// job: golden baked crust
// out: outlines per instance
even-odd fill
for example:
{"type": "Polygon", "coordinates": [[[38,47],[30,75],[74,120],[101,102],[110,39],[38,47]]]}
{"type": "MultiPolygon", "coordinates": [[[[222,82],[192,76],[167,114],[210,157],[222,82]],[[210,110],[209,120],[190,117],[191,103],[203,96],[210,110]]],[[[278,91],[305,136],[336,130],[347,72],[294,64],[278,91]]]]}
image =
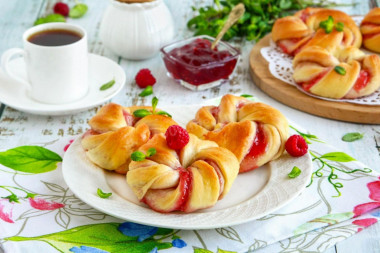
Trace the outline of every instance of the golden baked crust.
{"type": "Polygon", "coordinates": [[[310,46],[318,46],[332,50],[338,47],[342,47],[353,46],[359,48],[362,42],[362,37],[359,29],[350,16],[341,11],[335,10],[316,8],[307,8],[296,13],[292,16],[277,19],[272,29],[272,38],[282,49],[286,54],[295,55],[301,51],[301,50],[310,46]],[[328,19],[331,15],[336,25],[339,22],[343,23],[344,27],[342,32],[336,31],[334,28],[331,33],[326,33],[324,30],[319,28],[319,24],[323,21],[328,19]]]}
{"type": "Polygon", "coordinates": [[[115,103],[111,103],[100,108],[95,116],[89,120],[90,130],[85,133],[82,138],[82,147],[85,149],[87,158],[92,162],[102,168],[124,174],[127,172],[131,154],[150,139],[154,135],[160,133],[164,133],[169,126],[178,124],[174,120],[169,117],[161,115],[150,115],[140,118],[133,116],[133,112],[139,109],[144,109],[152,111],[152,107],[146,106],[138,106],[124,107],[115,103]]]}
{"type": "Polygon", "coordinates": [[[305,90],[313,94],[324,97],[337,99],[344,98],[355,98],[371,94],[380,87],[380,58],[376,55],[366,55],[361,51],[354,47],[349,47],[341,49],[336,49],[331,52],[324,48],[313,46],[305,49],[296,55],[293,61],[294,72],[293,76],[296,82],[305,90]],[[338,66],[344,69],[345,74],[340,74],[334,69],[338,66]],[[365,77],[367,81],[362,81],[365,77]]]}
{"type": "Polygon", "coordinates": [[[199,109],[194,119],[187,124],[187,131],[194,134],[202,139],[211,140],[215,142],[220,146],[228,149],[234,153],[240,164],[239,172],[245,172],[256,168],[268,162],[277,158],[283,153],[285,143],[288,137],[288,123],[285,117],[277,110],[265,104],[251,101],[245,98],[228,94],[223,97],[219,106],[207,106],[199,109]]]}
{"type": "Polygon", "coordinates": [[[199,139],[194,135],[190,134],[190,139],[188,144],[182,149],[178,153],[167,146],[164,134],[157,134],[150,140],[139,148],[139,151],[145,152],[150,148],[155,148],[157,152],[152,156],[142,161],[137,162],[133,161],[130,163],[129,170],[127,174],[127,182],[139,200],[150,206],[153,210],[161,212],[168,212],[177,211],[192,212],[196,210],[211,207],[229,191],[238,173],[239,164],[236,158],[229,150],[219,147],[216,143],[199,139]]]}
{"type": "Polygon", "coordinates": [[[374,8],[366,15],[362,21],[360,26],[360,30],[363,36],[363,46],[368,49],[375,52],[380,53],[380,8],[374,8]]]}

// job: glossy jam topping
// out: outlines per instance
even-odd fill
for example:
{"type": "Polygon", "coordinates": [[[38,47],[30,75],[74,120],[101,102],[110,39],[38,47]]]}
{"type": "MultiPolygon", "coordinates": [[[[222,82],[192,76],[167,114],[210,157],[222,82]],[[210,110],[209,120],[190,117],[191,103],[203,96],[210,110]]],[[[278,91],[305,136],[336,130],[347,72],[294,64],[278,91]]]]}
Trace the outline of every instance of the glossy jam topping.
{"type": "Polygon", "coordinates": [[[365,70],[361,70],[359,74],[358,78],[353,87],[355,91],[359,91],[364,88],[366,87],[369,82],[370,78],[370,76],[369,72],[365,70]]]}
{"type": "Polygon", "coordinates": [[[257,165],[257,161],[258,157],[266,152],[268,141],[261,124],[258,124],[255,138],[249,152],[248,153],[243,160],[240,165],[240,173],[252,170],[258,167],[257,165]]]}
{"type": "Polygon", "coordinates": [[[181,194],[178,205],[179,206],[178,210],[181,211],[185,211],[186,209],[186,203],[188,202],[189,196],[192,186],[192,177],[189,171],[182,168],[179,169],[180,182],[180,186],[179,184],[180,189],[179,190],[181,194]]]}
{"type": "Polygon", "coordinates": [[[182,80],[193,85],[200,85],[223,79],[227,79],[234,69],[238,59],[232,55],[228,50],[221,50],[219,51],[217,47],[212,50],[210,41],[206,39],[202,39],[198,38],[187,44],[181,47],[176,48],[167,53],[164,57],[164,62],[168,71],[172,76],[173,78],[182,80]]]}
{"type": "Polygon", "coordinates": [[[302,88],[306,91],[308,91],[318,82],[326,75],[329,70],[325,71],[324,71],[319,74],[308,82],[303,83],[301,84],[302,88]]]}

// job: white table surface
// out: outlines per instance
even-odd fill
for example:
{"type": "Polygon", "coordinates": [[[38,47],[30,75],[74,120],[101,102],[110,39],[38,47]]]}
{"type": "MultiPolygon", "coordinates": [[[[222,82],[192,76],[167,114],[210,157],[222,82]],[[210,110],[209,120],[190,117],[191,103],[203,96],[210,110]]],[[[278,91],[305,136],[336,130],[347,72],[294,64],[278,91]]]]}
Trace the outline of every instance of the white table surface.
{"type": "MultiPolygon", "coordinates": [[[[105,56],[119,63],[125,71],[127,79],[124,89],[111,101],[127,106],[134,105],[149,104],[151,100],[142,98],[137,95],[141,91],[134,82],[134,77],[140,68],[149,68],[158,80],[154,88],[155,95],[160,99],[160,105],[192,104],[201,103],[209,99],[221,96],[227,93],[246,94],[253,94],[265,102],[279,109],[289,118],[322,139],[366,164],[372,169],[380,172],[380,125],[374,125],[356,124],[327,119],[315,116],[293,109],[274,100],[261,91],[253,83],[249,74],[248,57],[254,43],[243,40],[234,44],[242,50],[242,56],[232,81],[219,87],[199,92],[194,92],[180,86],[166,76],[166,71],[162,61],[158,55],[152,59],[141,61],[131,61],[120,58],[104,48],[99,37],[99,27],[104,10],[109,2],[105,0],[84,0],[89,7],[89,11],[83,18],[68,21],[82,26],[88,31],[89,52],[105,56]],[[341,141],[341,137],[347,132],[359,132],[364,133],[364,139],[351,143],[341,141]]],[[[29,114],[15,110],[2,104],[0,108],[0,151],[21,145],[37,145],[42,142],[52,141],[64,136],[76,135],[84,132],[88,127],[87,122],[95,113],[95,108],[74,115],[64,116],[41,116],[29,114]]],[[[31,26],[36,18],[50,12],[56,1],[52,0],[0,0],[0,54],[10,47],[22,47],[21,34],[31,26]]],[[[327,250],[328,253],[337,252],[380,252],[380,224],[375,224],[346,240],[327,250]]],[[[172,13],[176,26],[175,39],[192,36],[186,27],[186,21],[194,15],[190,6],[203,6],[213,1],[207,0],[167,0],[165,1],[172,13]]],[[[369,4],[365,1],[356,1],[361,2],[354,7],[340,8],[350,14],[365,14],[369,9],[369,4]]],[[[74,1],[69,0],[69,4],[73,5],[74,1]]],[[[352,1],[340,1],[346,3],[352,1]]]]}

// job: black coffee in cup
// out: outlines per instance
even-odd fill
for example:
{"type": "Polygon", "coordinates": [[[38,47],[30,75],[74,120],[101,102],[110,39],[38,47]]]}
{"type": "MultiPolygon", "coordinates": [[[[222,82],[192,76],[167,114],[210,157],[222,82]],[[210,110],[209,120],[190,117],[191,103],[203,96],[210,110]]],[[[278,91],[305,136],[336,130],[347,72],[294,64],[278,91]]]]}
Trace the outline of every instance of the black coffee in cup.
{"type": "Polygon", "coordinates": [[[27,40],[32,43],[37,45],[46,46],[61,46],[71,44],[76,42],[80,40],[82,37],[81,35],[73,31],[61,29],[49,29],[51,30],[46,30],[38,32],[29,36],[27,40]]]}

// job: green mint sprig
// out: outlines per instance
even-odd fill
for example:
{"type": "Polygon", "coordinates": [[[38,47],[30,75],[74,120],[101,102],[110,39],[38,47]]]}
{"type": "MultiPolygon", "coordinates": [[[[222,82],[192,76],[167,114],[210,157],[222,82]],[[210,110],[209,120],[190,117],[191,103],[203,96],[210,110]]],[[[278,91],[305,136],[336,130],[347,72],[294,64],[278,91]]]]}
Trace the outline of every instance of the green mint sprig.
{"type": "Polygon", "coordinates": [[[142,161],[149,157],[150,157],[156,154],[156,152],[157,152],[155,148],[149,148],[146,153],[145,155],[144,153],[140,151],[136,151],[131,154],[131,160],[134,161],[142,161]]]}
{"type": "Polygon", "coordinates": [[[152,111],[150,111],[146,109],[139,109],[134,111],[133,114],[135,117],[142,118],[149,115],[154,115],[152,114],[167,116],[171,118],[172,116],[168,113],[164,111],[160,111],[156,112],[156,108],[158,103],[158,99],[157,97],[153,97],[151,102],[152,104],[152,111]]]}
{"type": "Polygon", "coordinates": [[[334,20],[332,16],[329,16],[328,19],[321,22],[320,21],[319,27],[323,29],[324,29],[325,33],[328,34],[332,32],[334,28],[338,31],[341,32],[343,31],[344,27],[344,23],[340,22],[339,22],[336,24],[334,24],[334,20]]]}
{"type": "Polygon", "coordinates": [[[331,0],[318,0],[314,1],[304,0],[226,0],[214,0],[211,4],[199,7],[192,7],[194,15],[187,23],[187,27],[194,32],[194,35],[208,35],[214,37],[219,33],[227,20],[229,14],[234,6],[240,3],[244,4],[246,10],[244,14],[226,33],[223,38],[223,40],[229,40],[235,37],[239,37],[244,38],[250,41],[253,40],[257,41],[271,31],[276,19],[294,14],[295,11],[301,10],[307,7],[316,7],[329,8],[339,6],[351,6],[354,4],[337,4],[331,0]]]}

